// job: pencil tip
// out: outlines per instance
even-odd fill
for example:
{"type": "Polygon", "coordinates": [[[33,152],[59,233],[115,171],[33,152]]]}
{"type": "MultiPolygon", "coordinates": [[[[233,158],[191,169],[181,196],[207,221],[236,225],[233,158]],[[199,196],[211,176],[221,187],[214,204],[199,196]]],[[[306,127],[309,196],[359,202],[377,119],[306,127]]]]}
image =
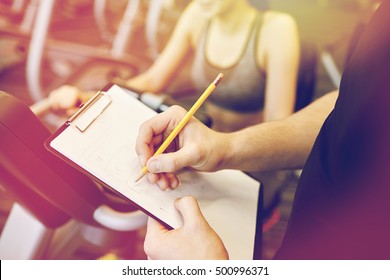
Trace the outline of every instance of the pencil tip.
{"type": "Polygon", "coordinates": [[[222,72],[221,74],[220,72],[216,78],[213,83],[214,83],[214,84],[216,87],[221,80],[222,80],[223,76],[222,72]]]}
{"type": "Polygon", "coordinates": [[[136,178],[135,182],[137,183],[140,179],[146,175],[147,171],[148,170],[144,171],[146,170],[142,170],[140,175],[136,178]]]}

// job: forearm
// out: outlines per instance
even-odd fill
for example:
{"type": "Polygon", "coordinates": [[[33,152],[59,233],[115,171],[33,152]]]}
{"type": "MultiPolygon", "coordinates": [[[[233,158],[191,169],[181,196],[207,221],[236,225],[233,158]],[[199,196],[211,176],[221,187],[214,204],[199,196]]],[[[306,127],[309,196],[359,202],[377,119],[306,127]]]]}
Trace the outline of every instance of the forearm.
{"type": "Polygon", "coordinates": [[[262,171],[278,169],[286,169],[301,168],[305,163],[320,129],[324,121],[334,107],[335,102],[337,98],[337,92],[332,92],[314,102],[310,105],[302,110],[282,120],[278,121],[270,122],[247,128],[241,131],[232,133],[225,137],[225,143],[223,147],[225,151],[222,161],[218,169],[238,169],[246,171],[262,171]]]}
{"type": "Polygon", "coordinates": [[[172,35],[169,40],[163,51],[148,69],[144,72],[126,81],[129,86],[144,92],[146,91],[158,94],[165,90],[175,78],[180,70],[184,62],[190,55],[192,51],[191,43],[191,39],[193,19],[193,13],[187,9],[182,15],[179,20],[172,35]]]}
{"type": "Polygon", "coordinates": [[[154,79],[152,74],[150,73],[150,69],[145,72],[139,75],[129,79],[125,81],[125,84],[129,87],[134,89],[140,92],[145,92],[160,93],[163,89],[164,85],[163,85],[154,79]]]}

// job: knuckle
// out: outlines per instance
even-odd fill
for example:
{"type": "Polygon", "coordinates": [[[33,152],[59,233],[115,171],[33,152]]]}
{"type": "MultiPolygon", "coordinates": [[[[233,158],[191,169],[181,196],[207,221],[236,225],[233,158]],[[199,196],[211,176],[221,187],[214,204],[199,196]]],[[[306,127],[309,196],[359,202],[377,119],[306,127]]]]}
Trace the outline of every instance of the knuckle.
{"type": "Polygon", "coordinates": [[[147,122],[143,122],[139,127],[138,131],[139,133],[145,130],[147,126],[147,122]]]}
{"type": "Polygon", "coordinates": [[[173,162],[172,160],[173,167],[175,171],[178,170],[179,170],[180,166],[180,165],[177,159],[173,159],[173,162]]]}
{"type": "Polygon", "coordinates": [[[170,107],[169,110],[171,112],[176,115],[177,113],[178,115],[181,114],[179,115],[185,114],[186,110],[180,106],[178,105],[174,105],[170,107]]]}
{"type": "Polygon", "coordinates": [[[188,196],[183,196],[185,197],[181,198],[181,202],[185,204],[192,204],[196,203],[196,199],[195,197],[191,195],[186,195],[188,196]]]}

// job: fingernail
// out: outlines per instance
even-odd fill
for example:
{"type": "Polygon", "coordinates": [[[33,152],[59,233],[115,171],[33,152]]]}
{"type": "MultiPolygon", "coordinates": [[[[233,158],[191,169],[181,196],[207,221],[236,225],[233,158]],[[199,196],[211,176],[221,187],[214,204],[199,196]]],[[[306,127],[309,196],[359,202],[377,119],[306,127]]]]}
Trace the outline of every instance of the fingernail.
{"type": "Polygon", "coordinates": [[[150,172],[154,172],[155,173],[160,171],[160,164],[158,160],[153,160],[149,162],[147,168],[148,166],[148,169],[150,172]]]}

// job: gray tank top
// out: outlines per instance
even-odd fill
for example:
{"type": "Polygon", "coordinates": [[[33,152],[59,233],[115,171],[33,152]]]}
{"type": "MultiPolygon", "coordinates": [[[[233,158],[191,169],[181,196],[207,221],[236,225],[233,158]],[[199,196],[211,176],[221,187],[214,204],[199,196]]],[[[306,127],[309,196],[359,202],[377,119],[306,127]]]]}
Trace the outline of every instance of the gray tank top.
{"type": "Polygon", "coordinates": [[[208,99],[208,102],[212,102],[213,104],[223,108],[238,112],[257,112],[263,110],[265,94],[265,72],[259,68],[256,62],[256,54],[257,40],[262,23],[262,13],[256,17],[243,52],[239,60],[233,66],[226,68],[220,68],[213,65],[208,61],[205,54],[206,40],[210,24],[210,20],[206,25],[204,30],[200,37],[198,48],[195,54],[191,73],[193,81],[197,90],[201,92],[210,84],[220,72],[224,74],[224,78],[208,99]]]}

